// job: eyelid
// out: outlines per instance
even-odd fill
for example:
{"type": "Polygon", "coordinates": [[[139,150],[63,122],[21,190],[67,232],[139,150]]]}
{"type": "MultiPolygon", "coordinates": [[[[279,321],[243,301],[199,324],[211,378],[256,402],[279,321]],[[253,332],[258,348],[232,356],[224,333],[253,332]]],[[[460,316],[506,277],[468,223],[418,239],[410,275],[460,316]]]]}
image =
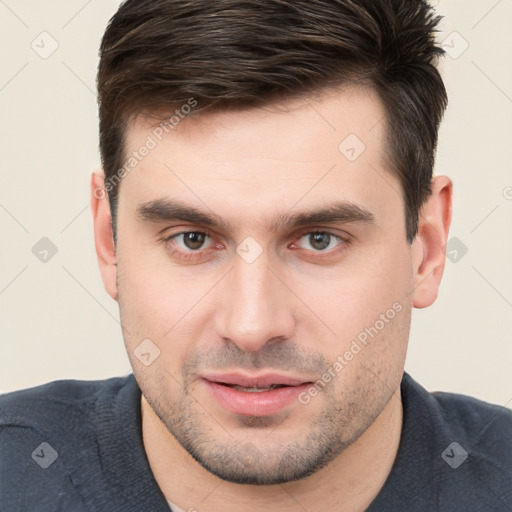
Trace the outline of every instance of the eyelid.
{"type": "Polygon", "coordinates": [[[321,228],[309,228],[302,231],[295,235],[292,245],[305,236],[318,233],[321,234],[326,234],[331,236],[335,238],[339,243],[335,247],[325,251],[318,251],[303,249],[305,251],[313,253],[321,257],[321,255],[332,255],[340,250],[341,250],[352,242],[352,238],[348,233],[340,234],[336,233],[329,229],[321,228]]]}
{"type": "MultiPolygon", "coordinates": [[[[316,227],[307,227],[293,236],[293,245],[298,240],[308,234],[318,233],[327,234],[337,239],[340,243],[333,248],[327,251],[316,251],[298,248],[304,251],[314,254],[316,258],[320,258],[334,255],[339,251],[343,251],[351,242],[352,238],[350,234],[345,232],[339,233],[334,232],[332,229],[316,227]]],[[[191,226],[169,235],[164,234],[160,239],[165,242],[170,242],[181,235],[189,233],[200,233],[204,234],[214,242],[212,247],[195,250],[186,250],[179,248],[173,249],[172,253],[178,253],[184,259],[201,258],[205,252],[217,248],[219,244],[215,242],[215,236],[211,231],[206,228],[197,228],[191,226]]]]}
{"type": "Polygon", "coordinates": [[[165,244],[169,244],[168,251],[174,257],[180,259],[185,265],[185,262],[192,263],[201,263],[201,259],[205,257],[205,255],[218,248],[218,244],[215,243],[213,234],[209,230],[201,228],[187,228],[171,234],[164,234],[159,240],[165,244]],[[187,233],[203,233],[213,241],[213,246],[206,248],[201,248],[197,250],[187,250],[180,247],[175,243],[174,239],[187,233]]]}
{"type": "MultiPolygon", "coordinates": [[[[300,238],[308,234],[319,233],[328,234],[338,239],[345,241],[349,241],[352,237],[346,232],[341,232],[344,234],[337,233],[328,228],[323,228],[311,227],[309,228],[305,228],[292,236],[295,239],[300,238]]],[[[166,234],[162,235],[162,240],[169,240],[183,234],[190,233],[202,233],[213,239],[216,236],[206,228],[195,228],[191,228],[183,229],[180,231],[167,236],[166,234]]],[[[168,231],[167,229],[163,231],[168,231]]]]}
{"type": "MultiPolygon", "coordinates": [[[[170,235],[164,235],[163,240],[166,241],[170,241],[177,238],[182,235],[190,233],[198,233],[206,235],[210,240],[214,240],[213,234],[207,230],[202,228],[200,229],[187,229],[174,233],[170,235]]],[[[198,253],[203,250],[206,250],[201,248],[196,251],[188,251],[194,253],[198,253]]]]}
{"type": "Polygon", "coordinates": [[[349,243],[354,238],[350,234],[344,231],[338,232],[330,228],[324,228],[315,227],[311,228],[308,228],[298,232],[294,237],[294,239],[299,239],[306,235],[315,233],[328,234],[336,238],[341,241],[349,243]]]}

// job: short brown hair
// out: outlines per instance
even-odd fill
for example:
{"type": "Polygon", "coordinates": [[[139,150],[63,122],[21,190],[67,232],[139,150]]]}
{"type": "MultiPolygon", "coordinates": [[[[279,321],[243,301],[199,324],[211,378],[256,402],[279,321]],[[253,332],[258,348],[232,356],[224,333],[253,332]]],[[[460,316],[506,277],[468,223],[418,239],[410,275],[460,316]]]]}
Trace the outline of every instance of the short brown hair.
{"type": "MultiPolygon", "coordinates": [[[[284,98],[311,93],[328,87],[354,83],[369,85],[378,93],[386,108],[386,133],[390,168],[400,179],[404,196],[407,239],[411,244],[417,232],[419,210],[430,194],[438,128],[447,103],[446,89],[436,67],[436,59],[445,52],[434,42],[440,16],[423,0],[126,0],[109,22],[101,44],[99,69],[97,78],[100,127],[100,149],[106,180],[112,180],[124,162],[124,135],[128,120],[136,114],[171,112],[176,106],[195,99],[200,107],[197,112],[258,106],[284,98]]],[[[115,182],[108,192],[112,212],[114,236],[119,182],[115,182]]]]}

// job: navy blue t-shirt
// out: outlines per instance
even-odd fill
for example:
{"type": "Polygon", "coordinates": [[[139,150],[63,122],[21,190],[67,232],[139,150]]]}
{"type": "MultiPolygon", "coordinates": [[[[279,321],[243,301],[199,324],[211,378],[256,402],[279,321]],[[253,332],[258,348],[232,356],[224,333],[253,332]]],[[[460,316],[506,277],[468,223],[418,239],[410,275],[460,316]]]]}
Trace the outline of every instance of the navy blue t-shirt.
{"type": "MultiPolygon", "coordinates": [[[[0,512],[169,512],[169,507],[152,474],[142,443],[140,400],[141,392],[133,376],[98,381],[62,380],[0,396],[0,512]]],[[[401,387],[404,415],[399,451],[388,480],[366,512],[512,512],[512,410],[464,396],[446,393],[429,393],[405,373],[401,387]]]]}

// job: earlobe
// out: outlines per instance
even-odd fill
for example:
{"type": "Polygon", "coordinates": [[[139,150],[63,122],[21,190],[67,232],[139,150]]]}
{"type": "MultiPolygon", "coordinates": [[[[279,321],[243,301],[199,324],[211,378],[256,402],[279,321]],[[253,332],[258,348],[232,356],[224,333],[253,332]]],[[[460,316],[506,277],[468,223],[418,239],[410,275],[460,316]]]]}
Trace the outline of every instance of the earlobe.
{"type": "Polygon", "coordinates": [[[417,308],[428,307],[436,300],[445,265],[445,251],[452,213],[452,194],[453,186],[451,180],[445,176],[437,176],[432,183],[432,193],[420,211],[418,232],[412,247],[412,252],[414,279],[413,305],[417,308]]]}
{"type": "Polygon", "coordinates": [[[117,301],[118,295],[116,275],[117,272],[115,246],[112,230],[112,222],[109,202],[107,194],[104,187],[104,177],[103,172],[94,172],[91,177],[91,190],[90,203],[93,219],[94,232],[96,252],[99,266],[103,282],[106,290],[113,299],[117,301]]]}

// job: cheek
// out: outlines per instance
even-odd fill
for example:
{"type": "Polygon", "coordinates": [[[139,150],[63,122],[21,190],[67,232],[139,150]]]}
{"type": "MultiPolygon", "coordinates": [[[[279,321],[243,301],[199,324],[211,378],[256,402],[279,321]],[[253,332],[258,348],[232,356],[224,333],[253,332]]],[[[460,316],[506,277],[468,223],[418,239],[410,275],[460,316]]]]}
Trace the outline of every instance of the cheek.
{"type": "MultiPolygon", "coordinates": [[[[309,284],[309,295],[305,295],[308,289],[304,282],[300,292],[307,298],[308,305],[335,334],[326,331],[321,350],[332,364],[331,371],[336,374],[334,387],[338,390],[351,388],[356,384],[364,387],[367,379],[387,389],[394,389],[401,379],[408,341],[412,300],[411,292],[413,280],[407,248],[402,251],[380,248],[366,258],[361,257],[347,272],[341,271],[319,286],[319,281],[311,278],[309,284]]],[[[318,340],[310,330],[304,338],[318,340]]],[[[306,329],[312,329],[312,323],[306,324],[306,329]]],[[[319,345],[312,344],[318,351],[319,345]]]]}
{"type": "Polygon", "coordinates": [[[118,280],[121,294],[124,299],[125,306],[129,308],[131,313],[143,317],[151,317],[153,322],[163,322],[170,323],[175,315],[181,310],[181,305],[188,302],[186,297],[194,295],[194,287],[187,286],[186,279],[169,264],[169,260],[160,244],[134,231],[118,241],[118,280]]]}
{"type": "Polygon", "coordinates": [[[402,252],[394,248],[381,246],[372,248],[372,250],[365,249],[364,254],[358,254],[345,265],[331,271],[327,275],[322,268],[316,275],[297,275],[295,279],[295,291],[325,323],[336,335],[331,334],[337,343],[341,340],[351,340],[367,327],[371,326],[383,315],[393,316],[397,309],[406,310],[412,298],[413,276],[411,268],[409,251],[405,246],[402,252]]]}
{"type": "Polygon", "coordinates": [[[159,362],[172,371],[178,368],[188,352],[193,351],[203,338],[203,331],[208,328],[209,315],[211,311],[208,293],[218,278],[206,274],[192,278],[184,272],[179,272],[166,262],[157,257],[151,262],[151,257],[145,258],[144,251],[127,251],[125,257],[121,246],[118,252],[118,275],[119,305],[127,350],[133,352],[143,339],[151,339],[161,351],[159,362]]]}
{"type": "Polygon", "coordinates": [[[178,285],[165,270],[145,261],[142,257],[134,258],[132,253],[127,259],[123,257],[123,253],[120,249],[118,260],[118,278],[119,302],[122,324],[125,329],[125,339],[128,345],[136,345],[140,340],[148,338],[152,340],[163,350],[166,346],[163,342],[169,335],[174,326],[185,313],[184,306],[187,302],[187,290],[178,285]]]}

